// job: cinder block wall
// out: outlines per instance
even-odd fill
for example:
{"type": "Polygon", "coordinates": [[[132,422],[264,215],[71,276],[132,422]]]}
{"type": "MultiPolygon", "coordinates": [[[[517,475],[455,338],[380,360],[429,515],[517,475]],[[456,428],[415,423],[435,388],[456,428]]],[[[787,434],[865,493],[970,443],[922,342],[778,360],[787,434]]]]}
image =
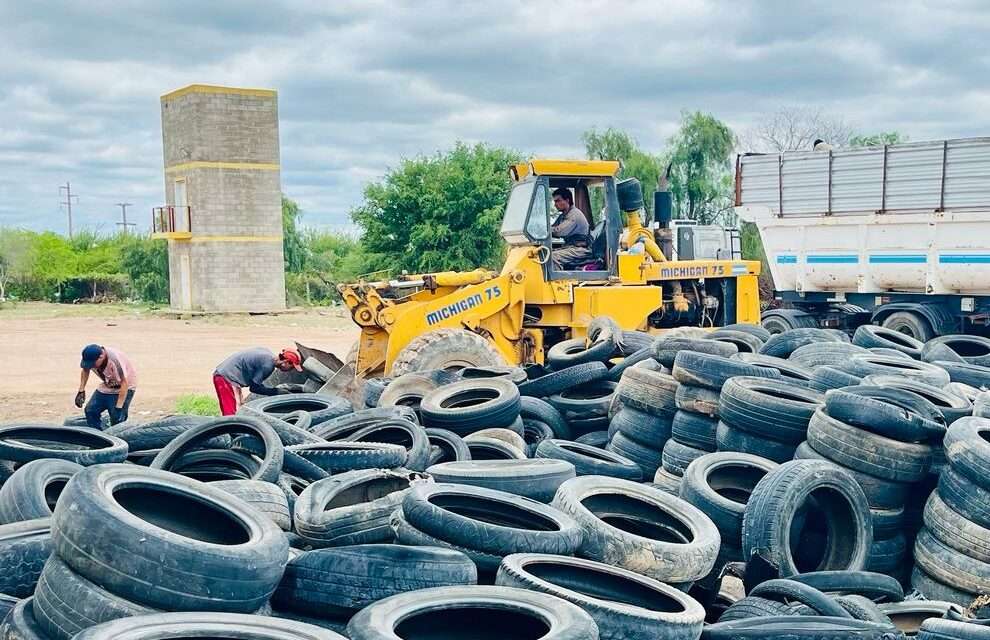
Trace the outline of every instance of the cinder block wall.
{"type": "Polygon", "coordinates": [[[177,181],[185,185],[186,204],[191,207],[190,239],[169,240],[170,296],[172,308],[216,312],[242,311],[259,312],[285,309],[285,294],[282,234],[277,95],[275,91],[198,85],[193,85],[161,96],[166,204],[176,205],[177,181]]]}

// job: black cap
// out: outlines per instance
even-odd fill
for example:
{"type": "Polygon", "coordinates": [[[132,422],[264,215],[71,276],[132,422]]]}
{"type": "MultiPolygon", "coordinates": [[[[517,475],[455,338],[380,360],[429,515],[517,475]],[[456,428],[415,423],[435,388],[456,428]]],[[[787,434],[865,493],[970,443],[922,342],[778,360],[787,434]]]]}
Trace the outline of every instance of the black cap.
{"type": "Polygon", "coordinates": [[[90,369],[94,367],[98,358],[102,355],[103,347],[96,344],[90,344],[82,349],[82,358],[80,366],[84,369],[90,369]]]}

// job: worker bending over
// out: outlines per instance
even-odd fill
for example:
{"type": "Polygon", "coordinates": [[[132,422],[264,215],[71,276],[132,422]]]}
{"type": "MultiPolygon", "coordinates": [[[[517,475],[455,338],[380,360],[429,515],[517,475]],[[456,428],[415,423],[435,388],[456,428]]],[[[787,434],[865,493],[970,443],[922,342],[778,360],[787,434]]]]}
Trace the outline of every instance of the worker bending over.
{"type": "Polygon", "coordinates": [[[276,356],[266,348],[258,347],[238,352],[230,356],[217,367],[213,376],[213,380],[222,415],[226,416],[235,414],[239,405],[243,403],[243,388],[248,388],[250,392],[261,395],[271,396],[289,392],[288,390],[265,386],[264,382],[276,368],[282,371],[296,370],[302,372],[301,357],[297,351],[285,348],[276,356]]]}
{"type": "Polygon", "coordinates": [[[83,408],[86,397],[85,390],[91,370],[101,379],[101,384],[85,406],[84,412],[88,426],[92,428],[102,428],[102,412],[108,412],[111,426],[127,420],[129,408],[136,389],[137,379],[136,372],[130,360],[119,350],[90,343],[82,350],[81,371],[79,388],[75,398],[75,406],[83,408]]]}

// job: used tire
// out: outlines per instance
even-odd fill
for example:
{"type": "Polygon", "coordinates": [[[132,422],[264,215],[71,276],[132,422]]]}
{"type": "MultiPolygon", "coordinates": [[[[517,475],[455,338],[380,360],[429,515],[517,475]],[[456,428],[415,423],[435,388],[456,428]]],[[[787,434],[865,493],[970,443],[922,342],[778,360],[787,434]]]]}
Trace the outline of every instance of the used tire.
{"type": "Polygon", "coordinates": [[[721,622],[707,626],[701,636],[701,640],[757,640],[777,637],[800,638],[827,638],[831,640],[890,640],[898,635],[891,625],[854,619],[850,617],[774,615],[721,622]]]}
{"type": "Polygon", "coordinates": [[[328,472],[333,473],[364,469],[391,469],[400,467],[406,463],[407,451],[401,445],[382,443],[348,442],[331,442],[322,444],[312,444],[294,445],[285,450],[298,455],[307,461],[328,472]]]}
{"type": "Polygon", "coordinates": [[[376,602],[355,615],[348,624],[347,635],[350,640],[394,640],[401,637],[410,640],[436,638],[439,629],[447,640],[493,640],[500,638],[555,640],[595,640],[598,636],[597,626],[590,615],[574,604],[544,593],[502,586],[473,586],[469,587],[441,587],[396,595],[376,602]]]}
{"type": "Polygon", "coordinates": [[[425,425],[432,427],[445,428],[461,435],[466,435],[483,428],[506,427],[510,425],[520,416],[520,399],[519,388],[510,380],[498,378],[465,381],[446,385],[427,394],[423,399],[419,409],[425,425]]]}
{"type": "Polygon", "coordinates": [[[451,484],[420,484],[412,488],[402,501],[402,513],[407,522],[420,531],[459,546],[469,547],[486,553],[501,556],[522,552],[554,553],[564,555],[572,555],[581,544],[582,534],[578,524],[569,516],[547,505],[502,491],[451,484]]]}
{"type": "Polygon", "coordinates": [[[907,636],[915,636],[925,620],[933,618],[942,618],[951,611],[960,612],[962,607],[949,602],[925,600],[912,600],[908,601],[886,603],[879,605],[880,609],[891,621],[895,626],[907,636]]]}
{"type": "Polygon", "coordinates": [[[680,410],[709,416],[714,418],[718,418],[719,391],[693,385],[679,384],[675,396],[675,406],[680,410]]]}
{"type": "Polygon", "coordinates": [[[294,517],[296,532],[310,545],[318,548],[392,541],[393,535],[389,522],[390,515],[401,503],[411,486],[419,482],[431,482],[428,477],[418,473],[375,469],[349,472],[315,482],[304,489],[295,502],[294,517]]]}
{"type": "Polygon", "coordinates": [[[69,640],[88,628],[121,618],[156,613],[160,611],[117,596],[75,572],[57,556],[53,555],[47,561],[40,577],[33,601],[33,612],[38,625],[54,640],[69,640]]]}
{"type": "Polygon", "coordinates": [[[504,439],[492,437],[480,436],[473,434],[464,438],[464,443],[468,447],[472,461],[493,460],[519,460],[528,458],[524,449],[509,443],[504,439]]]}
{"type": "Polygon", "coordinates": [[[660,446],[670,438],[672,426],[672,418],[669,414],[657,415],[641,411],[630,406],[621,409],[610,421],[609,429],[637,442],[644,445],[653,447],[660,446]]]}
{"type": "Polygon", "coordinates": [[[606,450],[617,454],[635,462],[641,468],[643,478],[651,478],[662,465],[662,448],[665,443],[658,443],[659,448],[648,447],[626,437],[621,433],[616,433],[606,446],[606,450]]]}
{"type": "Polygon", "coordinates": [[[170,638],[190,640],[201,639],[235,638],[244,640],[347,640],[343,635],[312,625],[288,619],[265,616],[225,613],[175,612],[123,618],[89,628],[76,636],[74,640],[159,640],[170,638]]]}
{"type": "Polygon", "coordinates": [[[679,352],[686,351],[728,357],[738,353],[738,348],[733,344],[702,338],[672,337],[661,337],[654,344],[654,358],[664,366],[668,368],[672,367],[679,352]]]}
{"type": "Polygon", "coordinates": [[[973,414],[973,405],[969,400],[946,392],[942,389],[925,383],[893,375],[870,375],[862,381],[865,384],[902,389],[916,394],[933,404],[942,414],[947,424],[951,424],[960,418],[973,414]]]}
{"type": "Polygon", "coordinates": [[[812,369],[799,364],[791,360],[759,354],[752,354],[740,353],[733,357],[749,364],[777,370],[785,381],[791,381],[810,382],[813,371],[812,369]]]}
{"type": "Polygon", "coordinates": [[[535,452],[535,457],[562,460],[570,463],[574,466],[576,475],[600,475],[638,481],[642,478],[642,470],[635,462],[618,454],[589,445],[563,440],[549,439],[540,443],[535,452]]]}
{"type": "Polygon", "coordinates": [[[549,503],[562,483],[576,475],[574,464],[558,459],[539,458],[522,460],[502,460],[450,462],[431,466],[425,471],[438,483],[450,483],[487,488],[523,496],[540,502],[549,503]]]}
{"type": "Polygon", "coordinates": [[[184,415],[172,415],[141,424],[134,424],[128,421],[105,429],[106,434],[117,437],[127,442],[130,451],[139,451],[163,448],[176,437],[189,429],[212,419],[204,416],[184,415]]]}
{"type": "Polygon", "coordinates": [[[273,603],[285,610],[318,617],[335,617],[346,618],[377,601],[399,593],[434,587],[477,584],[477,568],[466,555],[448,549],[375,544],[368,544],[316,550],[304,553],[288,562],[284,576],[273,597],[273,603]]]}
{"type": "Polygon", "coordinates": [[[792,576],[789,579],[815,588],[823,592],[856,594],[877,601],[899,602],[904,599],[904,590],[897,580],[889,576],[867,571],[833,570],[835,571],[819,571],[804,573],[792,576]]]}
{"type": "Polygon", "coordinates": [[[36,621],[33,609],[33,597],[27,597],[18,602],[0,624],[0,637],[4,640],[50,640],[47,634],[36,621]]]}
{"type": "Polygon", "coordinates": [[[719,452],[700,456],[689,465],[680,484],[680,497],[706,514],[719,530],[724,543],[737,547],[741,545],[744,512],[748,501],[755,487],[768,473],[777,468],[777,464],[767,459],[749,454],[729,452],[719,452]]]}
{"type": "Polygon", "coordinates": [[[171,609],[250,612],[258,609],[274,591],[288,556],[288,544],[282,531],[263,514],[219,489],[168,472],[125,465],[103,465],[78,472],[64,489],[52,518],[52,537],[56,551],[72,569],[121,596],[150,606],[171,609]]]}
{"type": "Polygon", "coordinates": [[[939,541],[976,560],[986,563],[990,563],[990,528],[982,526],[965,518],[947,505],[937,492],[933,492],[926,503],[924,513],[924,519],[925,525],[931,534],[939,541]]]}
{"type": "Polygon", "coordinates": [[[307,411],[310,415],[310,425],[314,426],[340,416],[352,413],[354,408],[350,402],[344,398],[316,393],[295,393],[262,397],[245,403],[244,407],[257,411],[278,419],[298,411],[307,411]]]}
{"type": "Polygon", "coordinates": [[[15,471],[0,487],[0,524],[5,524],[49,517],[62,490],[71,477],[84,467],[66,460],[50,459],[40,459],[25,464],[15,471]]]}
{"type": "Polygon", "coordinates": [[[83,466],[119,462],[125,462],[129,445],[125,441],[96,429],[77,427],[38,425],[14,425],[0,426],[0,459],[23,463],[45,458],[67,460],[83,466]]]}
{"type": "Polygon", "coordinates": [[[257,509],[284,531],[292,530],[292,516],[286,494],[277,484],[253,480],[234,480],[211,483],[213,487],[220,489],[242,500],[257,509]]]}
{"type": "Polygon", "coordinates": [[[264,452],[260,463],[251,478],[267,482],[276,482],[283,466],[284,448],[282,441],[273,428],[263,421],[247,416],[228,416],[209,421],[186,431],[177,437],[164,448],[151,463],[151,468],[172,471],[178,459],[204,442],[218,436],[236,434],[246,434],[254,437],[263,444],[264,452]]]}
{"type": "Polygon", "coordinates": [[[852,356],[869,354],[868,349],[850,343],[831,341],[824,341],[820,342],[814,342],[800,347],[792,352],[786,359],[804,367],[816,370],[820,367],[842,365],[852,356]]]}
{"type": "Polygon", "coordinates": [[[580,419],[607,416],[609,406],[617,385],[617,383],[609,381],[600,381],[576,386],[549,397],[548,402],[564,415],[572,419],[576,418],[580,419]]]}
{"type": "Polygon", "coordinates": [[[635,367],[626,370],[616,389],[615,394],[624,407],[629,407],[658,417],[671,416],[676,412],[675,396],[678,383],[673,377],[665,373],[635,367]]]}
{"type": "Polygon", "coordinates": [[[740,429],[735,429],[723,422],[719,422],[717,427],[716,436],[717,449],[721,452],[734,452],[745,453],[762,457],[778,463],[789,461],[793,458],[797,448],[794,444],[751,434],[740,429]]]}
{"type": "Polygon", "coordinates": [[[928,528],[922,528],[915,541],[914,554],[916,565],[925,573],[940,582],[950,585],[959,590],[974,594],[974,599],[977,594],[990,592],[990,564],[970,557],[943,543],[932,535],[928,528]]]}
{"type": "Polygon", "coordinates": [[[875,539],[871,548],[870,557],[866,567],[868,571],[892,575],[900,571],[904,565],[904,560],[908,553],[906,536],[899,531],[895,536],[880,540],[875,539]]]}
{"type": "Polygon", "coordinates": [[[858,376],[856,376],[831,366],[820,366],[813,370],[811,382],[823,390],[836,389],[863,384],[863,379],[858,376]]]}
{"type": "Polygon", "coordinates": [[[580,444],[586,444],[597,448],[604,449],[608,443],[610,438],[608,432],[603,430],[604,431],[596,431],[585,434],[574,439],[573,441],[580,444]]]}
{"type": "Polygon", "coordinates": [[[873,509],[892,509],[903,508],[912,485],[907,483],[890,481],[838,465],[812,448],[806,441],[795,450],[794,459],[812,459],[825,461],[840,467],[852,475],[863,490],[867,497],[868,502],[873,509]]]}
{"type": "Polygon", "coordinates": [[[624,480],[589,476],[576,478],[562,484],[552,504],[575,518],[585,532],[579,553],[583,557],[630,570],[667,583],[688,583],[707,575],[713,567],[721,541],[718,530],[708,517],[687,502],[662,491],[624,480]]]}
{"type": "Polygon", "coordinates": [[[787,358],[797,349],[808,344],[819,342],[839,342],[838,338],[826,330],[814,328],[799,328],[772,335],[761,348],[760,353],[778,357],[787,358]]]}
{"type": "Polygon", "coordinates": [[[679,443],[707,452],[715,451],[717,447],[716,435],[718,420],[705,415],[687,412],[682,410],[676,413],[671,424],[671,437],[679,443]]]}
{"type": "Polygon", "coordinates": [[[943,443],[946,456],[954,471],[982,488],[990,490],[990,419],[977,417],[964,417],[954,422],[947,431],[943,443]]]}
{"type": "Polygon", "coordinates": [[[940,388],[951,382],[949,375],[943,368],[928,363],[895,357],[870,355],[854,355],[842,364],[837,366],[850,373],[862,377],[873,375],[891,375],[898,376],[940,388]]]}
{"type": "Polygon", "coordinates": [[[852,616],[835,601],[817,589],[806,584],[788,579],[772,579],[761,583],[749,591],[748,595],[770,599],[780,599],[790,602],[798,602],[812,609],[817,615],[841,618],[851,618],[852,616]]]}
{"type": "Polygon", "coordinates": [[[712,332],[709,336],[709,339],[721,342],[729,343],[735,345],[738,353],[758,353],[765,341],[747,332],[731,330],[722,328],[712,332]]]}
{"type": "Polygon", "coordinates": [[[471,454],[469,449],[460,436],[445,429],[429,428],[425,430],[431,445],[440,449],[441,457],[434,464],[438,462],[445,462],[471,460],[471,454]]]}
{"type": "Polygon", "coordinates": [[[901,332],[873,325],[862,325],[856,329],[851,343],[866,348],[872,348],[877,347],[894,349],[917,359],[921,357],[921,351],[924,346],[923,342],[901,332]]]}
{"type": "Polygon", "coordinates": [[[661,459],[663,468],[675,476],[682,476],[692,461],[706,454],[705,450],[697,449],[681,443],[673,439],[669,439],[664,446],[661,459]]]}
{"type": "Polygon", "coordinates": [[[536,420],[548,425],[553,431],[555,438],[570,439],[571,431],[563,415],[551,404],[538,398],[523,396],[520,400],[520,416],[524,421],[528,419],[536,420]]]}
{"type": "Polygon", "coordinates": [[[365,427],[347,437],[346,441],[355,442],[396,444],[402,446],[406,451],[405,467],[415,471],[422,471],[429,465],[430,449],[429,438],[423,427],[402,419],[389,419],[365,427]]]}
{"type": "Polygon", "coordinates": [[[830,463],[811,460],[796,460],[782,464],[766,475],[755,487],[745,509],[742,533],[743,556],[747,562],[747,581],[759,582],[760,578],[787,577],[807,571],[836,570],[861,570],[866,566],[872,541],[872,526],[869,509],[864,493],[851,475],[830,463]],[[816,528],[829,531],[824,547],[808,564],[798,565],[792,553],[789,537],[816,528]],[[814,500],[818,508],[809,512],[801,531],[790,530],[799,511],[810,500],[814,500]]]}
{"type": "Polygon", "coordinates": [[[552,369],[558,370],[579,364],[590,362],[604,362],[613,356],[615,349],[615,341],[614,336],[610,336],[605,339],[593,342],[584,338],[578,338],[561,341],[551,347],[546,354],[547,361],[552,369]]]}
{"type": "Polygon", "coordinates": [[[688,351],[682,351],[676,356],[672,372],[674,379],[680,383],[700,386],[720,391],[727,380],[736,376],[747,376],[767,378],[780,378],[780,373],[775,370],[748,364],[744,362],[718,356],[688,351]]]}
{"type": "Polygon", "coordinates": [[[920,481],[927,475],[932,463],[932,447],[926,444],[901,442],[854,427],[829,416],[822,409],[815,413],[809,425],[807,437],[809,445],[819,453],[842,466],[880,478],[896,482],[912,483],[920,481]]]}
{"type": "Polygon", "coordinates": [[[747,377],[736,377],[727,381],[721,390],[719,412],[721,420],[732,427],[744,430],[756,435],[796,445],[805,440],[809,421],[814,413],[823,403],[824,397],[818,392],[781,381],[747,377]]]}
{"type": "Polygon", "coordinates": [[[547,593],[577,605],[590,614],[597,624],[601,640],[633,640],[655,638],[658,629],[663,629],[663,638],[670,640],[695,640],[700,633],[706,611],[693,598],[673,587],[625,569],[585,559],[539,554],[515,554],[504,558],[498,572],[495,585],[521,588],[547,593]]]}
{"type": "Polygon", "coordinates": [[[981,366],[990,366],[990,338],[972,335],[948,335],[934,338],[926,343],[922,350],[922,360],[929,361],[928,356],[936,346],[943,345],[955,353],[965,362],[981,366]]]}
{"type": "Polygon", "coordinates": [[[547,397],[578,385],[605,379],[608,375],[608,368],[602,362],[589,362],[550,373],[530,381],[520,384],[518,388],[519,392],[522,396],[547,397]]]}
{"type": "Polygon", "coordinates": [[[317,425],[313,430],[314,435],[327,440],[343,439],[366,427],[375,425],[385,420],[401,419],[414,424],[419,424],[416,412],[412,408],[405,406],[393,406],[365,409],[331,419],[317,425]]]}
{"type": "Polygon", "coordinates": [[[50,531],[50,518],[43,518],[0,526],[0,593],[19,598],[26,598],[33,594],[44,564],[52,551],[52,539],[50,531]]]}
{"type": "Polygon", "coordinates": [[[907,442],[919,442],[944,435],[945,429],[945,419],[935,406],[917,395],[902,389],[865,385],[827,391],[825,398],[825,409],[827,414],[836,419],[879,435],[907,442]]]}
{"type": "Polygon", "coordinates": [[[911,572],[911,577],[910,581],[911,587],[927,599],[948,602],[958,605],[963,608],[968,608],[974,602],[974,594],[964,591],[943,583],[928,575],[916,563],[911,572]]]}

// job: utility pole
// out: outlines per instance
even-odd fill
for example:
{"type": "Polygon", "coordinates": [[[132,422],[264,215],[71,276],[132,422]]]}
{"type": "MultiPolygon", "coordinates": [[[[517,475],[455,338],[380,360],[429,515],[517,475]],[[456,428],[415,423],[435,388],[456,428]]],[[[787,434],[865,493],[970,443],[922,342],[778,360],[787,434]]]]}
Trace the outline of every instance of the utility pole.
{"type": "Polygon", "coordinates": [[[67,181],[65,185],[59,187],[59,191],[60,197],[64,191],[65,196],[65,200],[60,202],[60,206],[64,205],[67,209],[68,223],[68,237],[71,239],[73,235],[72,210],[72,202],[74,198],[78,203],[78,195],[73,195],[71,192],[71,184],[67,181]]]}
{"type": "Polygon", "coordinates": [[[116,203],[116,206],[120,206],[122,213],[122,221],[115,224],[121,228],[121,232],[125,235],[129,233],[128,226],[134,227],[137,223],[130,223],[127,221],[126,210],[127,207],[133,205],[130,203],[116,203]]]}

